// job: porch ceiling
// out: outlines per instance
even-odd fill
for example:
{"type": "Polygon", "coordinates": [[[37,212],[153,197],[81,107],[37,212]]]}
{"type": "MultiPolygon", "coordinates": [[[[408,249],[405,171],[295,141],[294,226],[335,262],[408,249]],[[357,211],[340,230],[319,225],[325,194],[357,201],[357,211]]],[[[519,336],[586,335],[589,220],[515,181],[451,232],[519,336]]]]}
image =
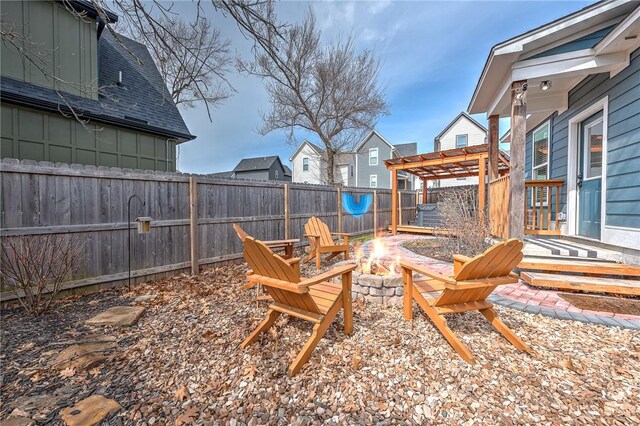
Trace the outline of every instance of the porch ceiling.
{"type": "MultiPolygon", "coordinates": [[[[479,167],[480,161],[485,161],[488,157],[488,144],[476,145],[464,148],[458,148],[386,160],[385,164],[388,170],[399,170],[430,180],[435,180],[477,176],[479,175],[479,167]]],[[[509,168],[509,163],[506,154],[501,152],[499,155],[499,173],[504,174],[508,172],[509,168]]]]}

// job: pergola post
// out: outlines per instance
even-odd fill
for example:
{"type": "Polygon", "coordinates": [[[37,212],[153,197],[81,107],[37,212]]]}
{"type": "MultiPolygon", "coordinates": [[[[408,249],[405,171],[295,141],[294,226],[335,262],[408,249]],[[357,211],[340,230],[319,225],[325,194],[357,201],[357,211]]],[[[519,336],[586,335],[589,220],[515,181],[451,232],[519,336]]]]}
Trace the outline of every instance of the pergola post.
{"type": "Polygon", "coordinates": [[[392,234],[396,235],[397,231],[398,219],[398,194],[397,173],[397,169],[393,169],[391,174],[392,184],[391,194],[392,196],[391,216],[392,228],[392,234]]]}
{"type": "Polygon", "coordinates": [[[524,172],[525,158],[526,128],[526,90],[527,80],[513,82],[511,88],[511,133],[510,156],[510,200],[509,213],[510,217],[509,238],[517,238],[521,240],[524,238],[524,231],[525,219],[524,215],[525,203],[525,170],[524,172]]]}
{"type": "Polygon", "coordinates": [[[428,180],[426,178],[422,178],[422,200],[423,204],[427,204],[428,201],[427,196],[428,195],[427,190],[427,184],[428,180]]]}
{"type": "Polygon", "coordinates": [[[488,149],[489,153],[488,161],[489,167],[489,181],[491,182],[499,177],[499,167],[498,163],[499,159],[499,115],[490,115],[489,119],[488,149]]]}

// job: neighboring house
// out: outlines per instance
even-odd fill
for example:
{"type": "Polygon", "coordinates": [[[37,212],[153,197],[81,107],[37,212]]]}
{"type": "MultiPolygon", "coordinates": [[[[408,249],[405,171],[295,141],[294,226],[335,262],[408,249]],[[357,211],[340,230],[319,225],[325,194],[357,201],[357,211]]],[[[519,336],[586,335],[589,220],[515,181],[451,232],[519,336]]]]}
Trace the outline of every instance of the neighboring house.
{"type": "MultiPolygon", "coordinates": [[[[384,164],[387,159],[417,154],[417,143],[410,143],[393,146],[376,131],[372,130],[356,145],[352,152],[344,153],[337,156],[335,160],[335,172],[344,186],[350,186],[391,189],[391,175],[384,164]]],[[[305,140],[294,152],[290,159],[293,167],[293,181],[306,183],[325,184],[327,165],[325,151],[317,145],[305,140]]],[[[398,176],[400,189],[415,189],[415,184],[412,175],[402,173],[398,176]]]]}
{"type": "Polygon", "coordinates": [[[304,140],[297,148],[289,159],[292,165],[292,181],[295,182],[313,184],[321,184],[325,183],[326,169],[326,162],[323,157],[325,151],[320,147],[306,140],[304,140]]]}
{"type": "MultiPolygon", "coordinates": [[[[447,125],[434,139],[434,151],[438,151],[457,148],[463,148],[468,146],[486,144],[487,129],[465,112],[461,112],[458,116],[447,125]]],[[[478,177],[461,177],[463,178],[437,180],[433,181],[435,187],[445,187],[465,185],[478,185],[478,177]]]]}
{"type": "Polygon", "coordinates": [[[267,157],[245,158],[240,161],[232,171],[213,173],[208,176],[227,179],[238,179],[284,181],[291,181],[291,170],[285,165],[284,165],[278,156],[269,156],[267,157]]]}
{"type": "MultiPolygon", "coordinates": [[[[560,179],[564,181],[559,198],[562,235],[584,237],[625,248],[640,249],[640,6],[638,2],[616,1],[597,2],[581,10],[501,43],[492,48],[469,106],[470,113],[486,113],[490,121],[511,115],[512,89],[526,83],[526,110],[521,114],[527,119],[519,120],[509,136],[513,160],[513,149],[525,149],[525,178],[539,180],[560,179]],[[526,141],[518,140],[514,140],[516,134],[526,134],[526,141]]],[[[556,204],[555,194],[543,202],[550,208],[556,204]]]]}
{"type": "MultiPolygon", "coordinates": [[[[91,1],[23,1],[2,2],[2,21],[15,23],[15,30],[24,33],[25,38],[16,38],[16,43],[30,45],[20,47],[30,51],[35,46],[47,53],[41,67],[48,69],[46,74],[6,42],[1,50],[1,138],[0,157],[150,170],[176,171],[176,145],[195,138],[185,124],[145,46],[119,34],[120,44],[108,30],[103,31],[105,23],[99,17],[91,1]],[[76,15],[66,8],[75,8],[76,15]]],[[[104,17],[110,22],[116,22],[119,17],[109,12],[104,17]]]]}

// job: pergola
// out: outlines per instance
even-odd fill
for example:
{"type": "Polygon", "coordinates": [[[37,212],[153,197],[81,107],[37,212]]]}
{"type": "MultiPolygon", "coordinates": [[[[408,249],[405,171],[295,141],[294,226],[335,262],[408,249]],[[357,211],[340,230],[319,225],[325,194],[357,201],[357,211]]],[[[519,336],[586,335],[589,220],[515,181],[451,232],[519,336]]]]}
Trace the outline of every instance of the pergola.
{"type": "MultiPolygon", "coordinates": [[[[399,170],[415,175],[422,179],[423,185],[423,200],[427,200],[427,181],[432,180],[450,179],[475,176],[479,176],[478,193],[478,211],[484,211],[486,198],[485,178],[487,174],[487,162],[489,158],[489,146],[485,144],[462,148],[458,148],[386,160],[385,165],[392,174],[392,231],[395,236],[398,230],[398,190],[397,179],[399,170]]],[[[495,175],[503,175],[509,172],[509,161],[501,152],[497,151],[497,161],[492,161],[492,166],[496,168],[495,175]]],[[[417,228],[410,231],[417,231],[417,228]]]]}

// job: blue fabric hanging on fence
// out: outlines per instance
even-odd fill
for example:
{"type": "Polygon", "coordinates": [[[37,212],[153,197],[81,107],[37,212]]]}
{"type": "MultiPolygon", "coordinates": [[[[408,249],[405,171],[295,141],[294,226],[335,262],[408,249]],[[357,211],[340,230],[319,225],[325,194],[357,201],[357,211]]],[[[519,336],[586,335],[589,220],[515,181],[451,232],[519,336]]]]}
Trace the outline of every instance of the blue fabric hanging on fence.
{"type": "Polygon", "coordinates": [[[359,194],[359,199],[357,202],[354,195],[342,192],[342,202],[344,210],[349,214],[356,218],[358,218],[365,214],[369,209],[372,203],[373,199],[373,194],[359,194]]]}

